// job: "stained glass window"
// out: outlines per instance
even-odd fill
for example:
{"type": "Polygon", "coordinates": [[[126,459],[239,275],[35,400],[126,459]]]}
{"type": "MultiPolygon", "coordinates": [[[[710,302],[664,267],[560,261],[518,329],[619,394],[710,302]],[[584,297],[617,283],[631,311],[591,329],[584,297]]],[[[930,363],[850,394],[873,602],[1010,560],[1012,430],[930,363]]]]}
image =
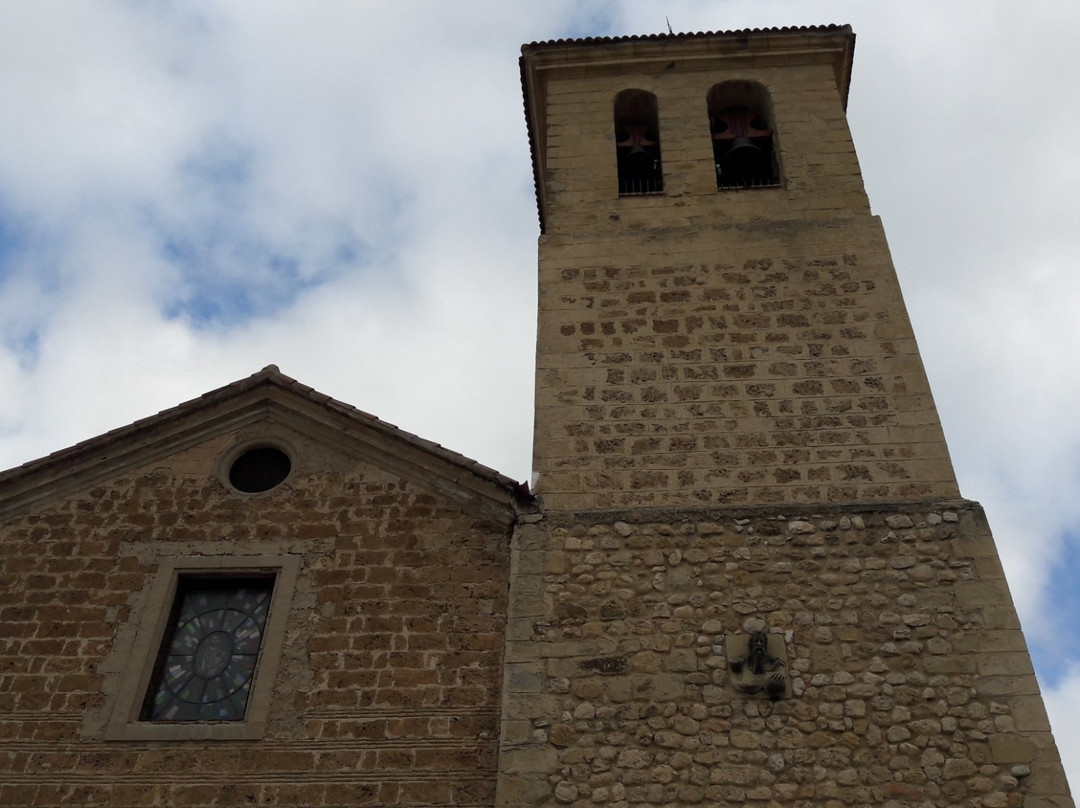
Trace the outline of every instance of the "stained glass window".
{"type": "Polygon", "coordinates": [[[236,578],[202,578],[182,576],[179,581],[175,601],[142,714],[142,720],[170,722],[193,721],[241,721],[244,716],[265,628],[274,581],[272,576],[236,578]]]}

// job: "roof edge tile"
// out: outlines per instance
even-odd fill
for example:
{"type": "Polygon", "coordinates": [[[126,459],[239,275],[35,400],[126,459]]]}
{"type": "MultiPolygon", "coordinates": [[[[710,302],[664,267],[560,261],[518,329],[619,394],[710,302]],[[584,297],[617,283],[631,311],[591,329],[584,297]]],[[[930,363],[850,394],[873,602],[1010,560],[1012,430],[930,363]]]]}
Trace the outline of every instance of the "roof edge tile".
{"type": "Polygon", "coordinates": [[[848,24],[826,24],[809,26],[792,26],[738,29],[734,30],[672,33],[574,38],[564,38],[542,41],[536,41],[522,45],[522,54],[531,49],[550,46],[583,46],[624,43],[666,41],[684,41],[693,39],[722,37],[731,38],[760,35],[785,34],[813,34],[852,33],[852,27],[848,24]]]}
{"type": "Polygon", "coordinates": [[[6,489],[15,493],[35,485],[34,478],[48,479],[56,475],[77,474],[80,467],[91,466],[108,460],[108,450],[119,445],[142,440],[147,433],[157,428],[166,428],[185,418],[196,417],[199,413],[263,387],[281,389],[338,416],[350,419],[391,439],[411,446],[437,458],[447,464],[505,492],[511,501],[520,501],[529,496],[528,487],[479,462],[395,426],[357,408],[322,393],[282,373],[276,365],[268,365],[256,373],[149,416],[33,460],[0,473],[0,494],[6,489]]]}

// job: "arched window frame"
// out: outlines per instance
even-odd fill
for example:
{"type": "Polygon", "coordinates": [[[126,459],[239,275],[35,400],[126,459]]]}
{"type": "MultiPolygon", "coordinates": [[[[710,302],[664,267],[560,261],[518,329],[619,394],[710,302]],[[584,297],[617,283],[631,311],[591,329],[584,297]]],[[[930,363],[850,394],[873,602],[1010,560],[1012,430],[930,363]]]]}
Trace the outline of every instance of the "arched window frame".
{"type": "Polygon", "coordinates": [[[714,85],[707,94],[707,108],[718,190],[777,187],[781,185],[775,138],[775,131],[770,93],[762,84],[749,80],[729,80],[714,85]]]}
{"type": "Polygon", "coordinates": [[[653,93],[639,89],[626,89],[616,95],[613,106],[619,196],[626,196],[663,193],[663,179],[657,97],[653,93]]]}

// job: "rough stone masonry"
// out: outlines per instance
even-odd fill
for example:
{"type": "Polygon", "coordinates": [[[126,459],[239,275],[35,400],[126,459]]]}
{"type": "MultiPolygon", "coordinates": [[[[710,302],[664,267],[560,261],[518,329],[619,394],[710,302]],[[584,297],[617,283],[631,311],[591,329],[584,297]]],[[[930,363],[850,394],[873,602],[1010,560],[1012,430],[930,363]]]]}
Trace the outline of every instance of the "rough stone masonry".
{"type": "Polygon", "coordinates": [[[541,222],[535,459],[539,506],[518,522],[512,550],[498,795],[500,805],[629,806],[749,805],[764,808],[1072,806],[1030,661],[981,506],[961,497],[880,221],[871,213],[844,115],[855,35],[844,26],[534,44],[523,48],[522,67],[541,222]],[[777,165],[756,188],[717,180],[716,122],[751,118],[771,136],[777,165]],[[622,124],[644,127],[654,160],[647,194],[628,192],[616,154],[622,124]],[[717,98],[751,99],[754,109],[714,109],[717,98]],[[643,122],[619,119],[629,93],[643,122]]]}

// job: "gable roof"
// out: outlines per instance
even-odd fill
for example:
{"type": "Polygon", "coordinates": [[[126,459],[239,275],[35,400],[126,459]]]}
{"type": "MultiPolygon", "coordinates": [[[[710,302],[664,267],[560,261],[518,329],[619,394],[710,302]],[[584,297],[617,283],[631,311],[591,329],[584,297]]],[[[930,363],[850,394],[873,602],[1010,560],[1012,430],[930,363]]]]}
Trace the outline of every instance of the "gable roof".
{"type": "Polygon", "coordinates": [[[87,488],[129,469],[270,417],[332,445],[459,503],[463,509],[508,524],[514,520],[515,506],[529,497],[527,486],[458,453],[407,432],[282,374],[277,367],[271,364],[255,374],[138,421],[0,473],[0,518],[22,512],[87,488]]]}

